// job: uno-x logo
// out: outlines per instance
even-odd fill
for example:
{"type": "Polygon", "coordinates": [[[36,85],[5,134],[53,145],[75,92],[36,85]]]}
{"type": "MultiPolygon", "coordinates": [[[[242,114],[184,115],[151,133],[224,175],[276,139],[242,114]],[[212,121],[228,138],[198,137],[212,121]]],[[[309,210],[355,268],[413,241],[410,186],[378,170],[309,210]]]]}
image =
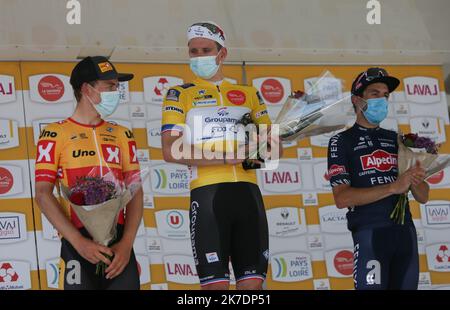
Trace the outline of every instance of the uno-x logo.
{"type": "Polygon", "coordinates": [[[55,147],[56,142],[47,140],[40,140],[37,146],[37,158],[36,163],[48,163],[53,164],[55,159],[55,147]]]}
{"type": "Polygon", "coordinates": [[[386,172],[392,169],[397,167],[398,163],[397,157],[398,158],[397,154],[391,154],[383,150],[375,150],[372,154],[366,155],[360,157],[361,163],[363,170],[368,170],[373,169],[377,170],[381,172],[386,172]]]}
{"type": "Polygon", "coordinates": [[[112,145],[102,144],[102,149],[105,160],[107,163],[120,164],[120,148],[117,146],[112,145]]]}
{"type": "Polygon", "coordinates": [[[130,141],[128,142],[129,148],[130,163],[138,163],[137,153],[137,149],[136,142],[134,141],[130,141]]]}

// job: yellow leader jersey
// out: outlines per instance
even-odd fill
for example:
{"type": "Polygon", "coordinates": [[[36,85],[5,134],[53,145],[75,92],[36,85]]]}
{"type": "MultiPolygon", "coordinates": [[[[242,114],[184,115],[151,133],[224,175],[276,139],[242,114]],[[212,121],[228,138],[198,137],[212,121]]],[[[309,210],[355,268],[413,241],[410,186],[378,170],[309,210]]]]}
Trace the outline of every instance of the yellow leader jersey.
{"type": "MultiPolygon", "coordinates": [[[[50,124],[41,132],[37,148],[35,175],[35,182],[49,182],[53,184],[57,181],[69,188],[73,186],[79,177],[88,176],[102,176],[111,171],[116,179],[126,183],[140,170],[137,155],[136,145],[132,131],[124,127],[111,122],[103,121],[96,126],[79,124],[74,119],[69,118],[59,122],[50,124]]],[[[74,225],[78,228],[84,227],[76,214],[63,198],[60,202],[74,225]]],[[[119,225],[124,223],[124,214],[123,209],[118,220],[119,225]]]]}
{"type": "MultiPolygon", "coordinates": [[[[162,127],[161,132],[172,131],[183,132],[183,139],[186,144],[195,146],[205,150],[217,150],[221,152],[228,147],[225,145],[231,141],[235,148],[239,139],[236,135],[236,122],[240,120],[244,114],[250,113],[254,124],[271,124],[265,104],[257,90],[253,86],[235,85],[225,80],[219,84],[212,83],[201,79],[197,79],[192,83],[186,84],[169,89],[164,100],[162,111],[162,127]]],[[[257,183],[255,170],[244,171],[241,164],[235,165],[223,165],[191,167],[191,179],[190,186],[191,190],[199,187],[218,183],[233,182],[244,182],[257,183]]]]}

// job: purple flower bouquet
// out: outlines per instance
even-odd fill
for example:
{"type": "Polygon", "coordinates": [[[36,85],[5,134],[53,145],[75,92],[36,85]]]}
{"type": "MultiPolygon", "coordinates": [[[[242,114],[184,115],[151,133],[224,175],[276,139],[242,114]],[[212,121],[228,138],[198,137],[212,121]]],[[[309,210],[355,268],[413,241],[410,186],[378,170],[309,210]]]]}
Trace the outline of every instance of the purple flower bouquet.
{"type": "MultiPolygon", "coordinates": [[[[444,169],[450,165],[450,155],[438,156],[438,150],[439,146],[435,144],[432,140],[426,137],[420,137],[416,134],[409,133],[411,134],[399,135],[398,140],[399,149],[398,150],[398,175],[402,175],[406,171],[412,167],[418,162],[425,169],[427,178],[444,169]]],[[[408,197],[406,193],[400,195],[399,199],[390,216],[391,219],[397,223],[403,225],[404,223],[406,208],[408,204],[408,197]]]]}
{"type": "MultiPolygon", "coordinates": [[[[105,246],[109,246],[115,243],[117,222],[120,212],[131,200],[136,192],[142,186],[143,174],[148,175],[148,168],[144,171],[138,171],[132,176],[128,178],[126,185],[124,181],[118,180],[111,171],[102,176],[90,175],[79,178],[71,188],[61,186],[61,192],[63,197],[69,201],[73,209],[82,223],[93,239],[95,241],[105,246]]],[[[106,265],[102,262],[97,264],[96,274],[104,275],[106,265]]],[[[103,254],[110,259],[106,254],[103,254]]]]}

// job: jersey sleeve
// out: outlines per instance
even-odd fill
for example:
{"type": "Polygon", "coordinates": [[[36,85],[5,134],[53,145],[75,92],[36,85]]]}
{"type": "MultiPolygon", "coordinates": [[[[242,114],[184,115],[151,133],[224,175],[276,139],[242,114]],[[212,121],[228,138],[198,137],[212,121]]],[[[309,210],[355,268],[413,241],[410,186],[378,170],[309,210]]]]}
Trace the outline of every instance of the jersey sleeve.
{"type": "Polygon", "coordinates": [[[45,127],[40,134],[36,150],[35,175],[35,182],[48,182],[54,184],[57,178],[61,151],[64,143],[63,131],[59,123],[53,123],[45,127]]]}
{"type": "Polygon", "coordinates": [[[168,131],[177,131],[181,132],[185,123],[186,119],[186,113],[185,106],[183,100],[185,100],[185,96],[180,89],[174,88],[170,88],[167,93],[163,103],[162,112],[162,122],[161,133],[168,131]]]}
{"type": "Polygon", "coordinates": [[[252,96],[252,102],[253,106],[252,111],[252,118],[256,124],[265,124],[270,125],[271,123],[266,105],[264,101],[259,92],[255,89],[253,89],[252,96]]]}
{"type": "Polygon", "coordinates": [[[133,132],[128,128],[124,128],[122,132],[120,137],[122,153],[122,171],[124,179],[126,184],[130,184],[133,181],[139,180],[140,174],[139,176],[140,167],[139,162],[137,156],[138,152],[137,151],[137,145],[134,136],[133,132]]]}
{"type": "Polygon", "coordinates": [[[339,185],[346,184],[351,185],[350,175],[350,171],[349,162],[345,148],[344,138],[341,134],[337,134],[330,139],[328,147],[328,172],[327,172],[331,187],[335,187],[339,185]]]}

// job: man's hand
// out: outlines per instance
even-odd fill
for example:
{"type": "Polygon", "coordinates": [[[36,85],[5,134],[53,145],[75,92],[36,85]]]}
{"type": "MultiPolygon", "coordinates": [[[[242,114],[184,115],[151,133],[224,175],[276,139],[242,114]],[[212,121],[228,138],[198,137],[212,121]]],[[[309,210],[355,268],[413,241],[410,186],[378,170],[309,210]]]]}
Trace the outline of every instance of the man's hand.
{"type": "Polygon", "coordinates": [[[420,184],[425,181],[424,180],[426,175],[426,173],[425,169],[422,168],[420,163],[421,162],[417,161],[415,167],[412,168],[414,172],[413,171],[412,180],[412,186],[416,186],[420,184]]]}
{"type": "Polygon", "coordinates": [[[91,263],[96,264],[102,261],[109,266],[112,262],[102,253],[112,256],[113,254],[112,250],[109,248],[84,237],[80,237],[74,245],[74,247],[79,254],[85,259],[91,263]]]}
{"type": "Polygon", "coordinates": [[[111,249],[114,253],[114,257],[112,262],[105,271],[106,275],[106,279],[112,279],[121,274],[129,262],[132,248],[128,243],[123,241],[120,241],[112,246],[111,245],[111,249]]]}
{"type": "Polygon", "coordinates": [[[416,186],[420,184],[424,181],[425,175],[425,170],[421,167],[418,161],[415,166],[409,169],[404,173],[393,183],[391,187],[393,194],[401,194],[405,193],[409,190],[411,186],[416,186]]]}

